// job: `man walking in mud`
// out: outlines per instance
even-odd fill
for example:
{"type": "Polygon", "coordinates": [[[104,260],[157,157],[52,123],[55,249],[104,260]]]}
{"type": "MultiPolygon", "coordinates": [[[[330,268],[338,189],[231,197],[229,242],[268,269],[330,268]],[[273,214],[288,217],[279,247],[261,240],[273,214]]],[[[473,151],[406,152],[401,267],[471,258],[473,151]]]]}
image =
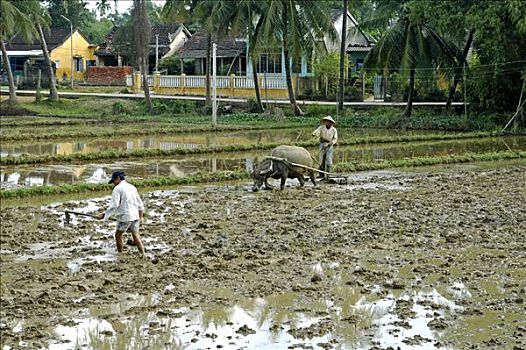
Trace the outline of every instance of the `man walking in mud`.
{"type": "Polygon", "coordinates": [[[135,186],[130,184],[125,181],[125,174],[119,170],[113,173],[109,183],[115,185],[112,192],[112,196],[109,208],[103,213],[99,214],[99,219],[108,220],[114,213],[118,222],[115,237],[118,253],[123,252],[124,241],[123,236],[125,232],[131,232],[135,246],[136,246],[141,254],[144,255],[144,247],[139,235],[139,226],[144,223],[144,205],[135,186]]]}
{"type": "Polygon", "coordinates": [[[319,170],[327,172],[331,172],[333,164],[334,145],[337,143],[337,131],[335,127],[334,128],[335,122],[331,116],[327,116],[321,119],[321,124],[318,128],[313,131],[312,135],[318,137],[320,142],[319,153],[319,161],[320,165],[319,170]]]}

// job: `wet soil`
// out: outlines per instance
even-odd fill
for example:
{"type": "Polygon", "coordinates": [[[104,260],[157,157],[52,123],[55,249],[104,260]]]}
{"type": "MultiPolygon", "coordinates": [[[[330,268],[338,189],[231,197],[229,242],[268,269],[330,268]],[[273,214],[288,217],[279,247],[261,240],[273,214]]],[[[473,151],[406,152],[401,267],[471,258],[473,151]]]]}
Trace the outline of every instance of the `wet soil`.
{"type": "Polygon", "coordinates": [[[131,245],[124,254],[115,255],[110,223],[75,217],[66,225],[63,211],[68,208],[95,213],[107,204],[108,198],[56,204],[44,207],[2,208],[0,337],[3,348],[98,349],[260,348],[275,349],[526,349],[526,321],[524,317],[526,294],[526,165],[517,165],[494,169],[463,169],[447,172],[402,173],[385,171],[356,174],[349,185],[296,188],[293,182],[283,191],[249,192],[249,184],[179,189],[175,191],[153,192],[145,195],[149,216],[142,232],[148,256],[141,259],[131,245]]]}

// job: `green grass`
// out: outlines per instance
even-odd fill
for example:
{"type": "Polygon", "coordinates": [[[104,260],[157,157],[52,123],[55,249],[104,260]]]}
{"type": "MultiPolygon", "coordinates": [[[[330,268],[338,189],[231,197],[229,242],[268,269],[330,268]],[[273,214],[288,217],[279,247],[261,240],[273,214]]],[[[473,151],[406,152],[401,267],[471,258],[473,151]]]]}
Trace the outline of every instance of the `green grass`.
{"type": "Polygon", "coordinates": [[[222,132],[227,131],[248,131],[270,129],[283,129],[298,128],[297,124],[288,124],[236,125],[218,125],[217,127],[202,125],[189,126],[168,124],[159,125],[153,124],[148,124],[138,125],[132,128],[128,127],[117,128],[114,123],[112,128],[98,126],[81,130],[68,130],[49,132],[49,126],[41,126],[39,133],[32,130],[28,132],[24,131],[20,133],[20,129],[6,129],[0,139],[4,142],[46,140],[59,140],[89,138],[111,138],[123,136],[170,135],[192,133],[222,132]]]}
{"type": "MultiPolygon", "coordinates": [[[[22,102],[20,106],[31,114],[57,117],[98,119],[111,122],[138,122],[142,121],[157,122],[171,122],[181,124],[210,124],[211,119],[201,102],[182,100],[153,100],[154,108],[154,113],[150,115],[147,111],[143,99],[81,97],[79,98],[62,98],[57,102],[46,100],[40,103],[30,102],[22,102]]],[[[503,126],[510,116],[506,114],[470,115],[466,118],[461,115],[445,113],[443,109],[434,110],[415,108],[408,124],[408,128],[416,129],[464,131],[477,130],[495,130],[503,126]]],[[[358,127],[389,128],[397,128],[400,124],[401,109],[392,107],[379,107],[360,111],[347,108],[344,115],[338,118],[338,124],[358,127]]],[[[290,114],[290,109],[287,105],[280,107],[285,114],[284,120],[288,123],[298,123],[302,125],[309,125],[316,124],[320,118],[329,114],[335,116],[337,111],[335,106],[313,104],[303,106],[305,117],[295,117],[290,114]]],[[[233,114],[219,116],[219,124],[249,124],[274,123],[280,121],[274,116],[246,113],[249,105],[235,105],[233,114]]]]}
{"type": "MultiPolygon", "coordinates": [[[[407,159],[387,161],[376,163],[340,163],[335,166],[335,171],[340,172],[346,172],[406,167],[414,167],[444,164],[452,164],[474,162],[507,160],[510,159],[522,159],[526,158],[526,151],[512,152],[514,151],[505,151],[501,152],[473,153],[467,153],[455,155],[430,157],[420,157],[407,159]]],[[[139,188],[154,188],[170,186],[220,182],[236,180],[244,180],[249,178],[250,174],[242,171],[232,172],[222,171],[224,172],[206,173],[200,173],[192,176],[178,177],[160,177],[141,180],[133,180],[132,183],[139,188]]],[[[0,191],[0,198],[5,199],[29,197],[78,193],[95,192],[110,190],[113,186],[106,184],[90,184],[80,183],[78,184],[67,184],[55,186],[47,186],[24,188],[12,190],[4,190],[0,191]]]]}
{"type": "MultiPolygon", "coordinates": [[[[15,157],[9,156],[0,158],[0,165],[4,166],[9,165],[55,163],[64,163],[90,161],[108,159],[120,159],[169,157],[176,155],[203,154],[209,153],[232,152],[238,152],[258,150],[269,150],[280,145],[282,143],[267,143],[263,144],[227,145],[210,146],[195,148],[179,148],[166,150],[160,149],[111,150],[98,152],[86,153],[76,153],[65,155],[23,155],[15,157]]],[[[488,132],[474,132],[470,133],[444,134],[405,135],[397,136],[371,136],[351,138],[346,140],[340,140],[338,144],[342,146],[365,144],[396,143],[394,142],[402,143],[420,141],[434,141],[481,138],[498,136],[494,133],[488,132]]],[[[317,140],[297,142],[293,144],[303,147],[314,147],[318,145],[317,140]]]]}

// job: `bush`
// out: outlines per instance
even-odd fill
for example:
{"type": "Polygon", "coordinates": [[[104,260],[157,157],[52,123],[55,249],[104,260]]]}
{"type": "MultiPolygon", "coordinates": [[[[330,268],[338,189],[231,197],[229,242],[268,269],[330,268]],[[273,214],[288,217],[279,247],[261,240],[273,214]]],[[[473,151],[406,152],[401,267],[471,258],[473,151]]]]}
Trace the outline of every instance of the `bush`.
{"type": "Polygon", "coordinates": [[[305,115],[307,117],[318,117],[320,118],[324,116],[331,115],[335,116],[337,112],[337,108],[336,106],[326,105],[321,105],[316,103],[316,104],[307,105],[304,109],[305,115]]]}
{"type": "Polygon", "coordinates": [[[121,102],[114,102],[112,106],[112,113],[115,115],[121,114],[125,114],[127,112],[123,103],[121,102]]]}
{"type": "Polygon", "coordinates": [[[246,107],[248,113],[256,113],[260,112],[257,102],[256,98],[251,97],[247,99],[246,107]]]}
{"type": "MultiPolygon", "coordinates": [[[[191,114],[195,114],[197,111],[196,104],[194,101],[176,100],[167,100],[153,99],[152,101],[154,114],[168,114],[172,115],[191,114]]],[[[143,102],[144,109],[146,107],[144,100],[143,102]]]]}

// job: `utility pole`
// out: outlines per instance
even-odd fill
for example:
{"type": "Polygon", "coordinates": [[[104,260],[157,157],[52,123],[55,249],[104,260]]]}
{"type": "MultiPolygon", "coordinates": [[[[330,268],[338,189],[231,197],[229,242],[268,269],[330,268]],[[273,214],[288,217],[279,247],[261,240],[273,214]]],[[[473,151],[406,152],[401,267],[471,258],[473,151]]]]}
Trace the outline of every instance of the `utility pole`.
{"type": "Polygon", "coordinates": [[[212,122],[213,126],[217,126],[217,80],[216,82],[217,68],[216,61],[217,47],[216,43],[213,43],[212,48],[212,95],[212,122]]]}
{"type": "Polygon", "coordinates": [[[155,68],[155,72],[158,72],[158,37],[159,37],[157,33],[156,35],[156,59],[155,68]]]}
{"type": "Polygon", "coordinates": [[[70,77],[71,83],[71,89],[75,88],[74,87],[74,80],[73,76],[74,68],[73,46],[73,26],[71,20],[66,17],[62,15],[60,15],[61,17],[70,23],[70,45],[71,65],[71,73],[70,77]]]}

